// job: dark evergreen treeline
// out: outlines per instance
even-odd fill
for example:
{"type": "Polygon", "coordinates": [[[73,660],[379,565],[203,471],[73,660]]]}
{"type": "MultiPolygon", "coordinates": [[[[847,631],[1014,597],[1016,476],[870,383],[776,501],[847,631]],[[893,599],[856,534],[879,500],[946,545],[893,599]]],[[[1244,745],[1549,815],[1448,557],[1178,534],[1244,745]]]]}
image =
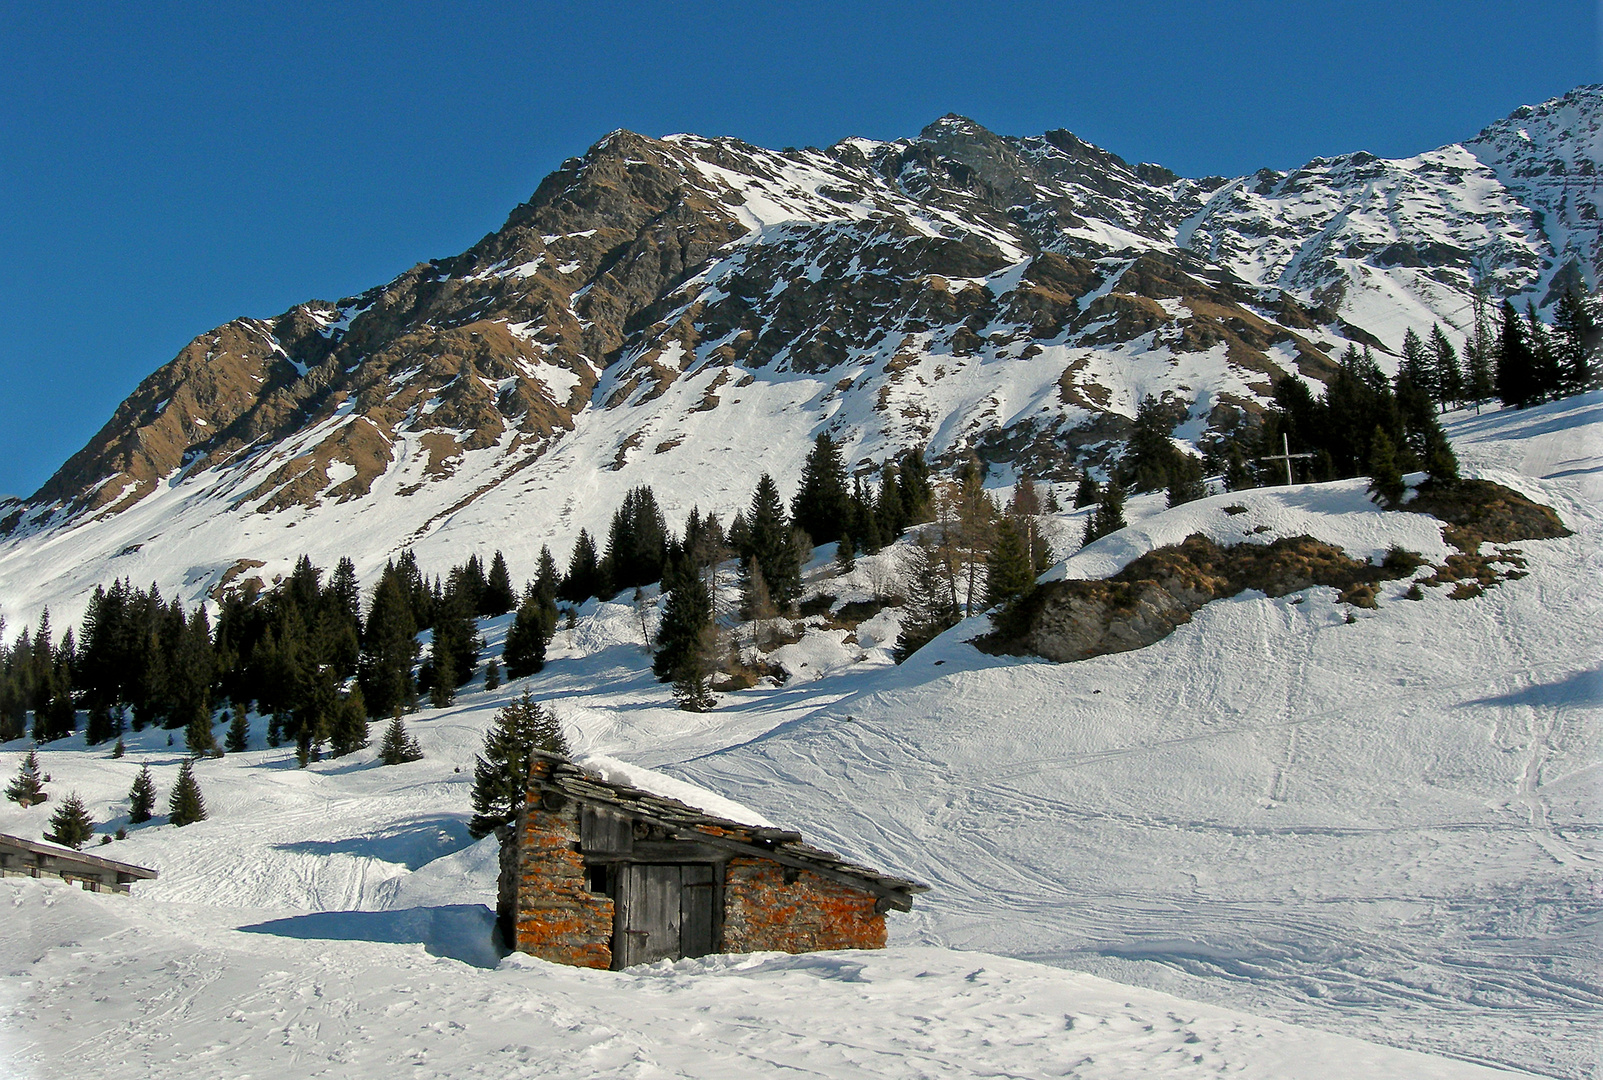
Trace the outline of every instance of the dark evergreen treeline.
{"type": "MultiPolygon", "coordinates": [[[[185,730],[186,747],[195,754],[216,752],[212,728],[221,707],[229,749],[243,749],[249,737],[247,712],[269,717],[265,738],[271,746],[293,740],[303,763],[328,752],[338,757],[368,744],[368,718],[400,715],[425,691],[436,704],[449,703],[458,687],[474,676],[482,646],[473,619],[507,613],[519,604],[503,557],[497,552],[487,572],[477,555],[430,582],[409,550],[385,566],[364,621],[354,564],[345,558],[327,575],[303,556],[287,578],[264,590],[256,579],[220,595],[215,629],[203,608],[187,613],[179,601],[166,602],[156,586],[141,590],[125,580],[95,590],[80,627],[54,642],[47,611],[36,632],[25,629],[11,648],[0,647],[0,739],[30,734],[41,743],[73,734],[83,711],[91,745],[148,726],[185,730]],[[431,630],[434,646],[420,667],[418,632],[431,630]]],[[[537,613],[532,623],[520,613],[519,674],[537,670],[555,623],[554,574],[547,551],[542,562],[546,582],[531,582],[523,606],[537,613]]]]}

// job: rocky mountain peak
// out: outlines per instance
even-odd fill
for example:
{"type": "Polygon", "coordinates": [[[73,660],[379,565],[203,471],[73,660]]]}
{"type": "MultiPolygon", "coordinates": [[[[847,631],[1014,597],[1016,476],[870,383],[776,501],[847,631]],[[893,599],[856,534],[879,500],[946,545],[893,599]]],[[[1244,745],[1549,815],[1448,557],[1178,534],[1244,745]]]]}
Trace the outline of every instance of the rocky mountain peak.
{"type": "Polygon", "coordinates": [[[1015,138],[949,114],[904,141],[845,140],[828,149],[764,149],[736,139],[614,131],[546,177],[500,227],[457,256],[422,263],[356,297],[304,303],[272,319],[240,319],[202,335],[139,386],[98,434],[30,500],[0,518],[1,545],[71,524],[116,555],[136,527],[150,537],[179,526],[215,530],[218,551],[246,559],[245,533],[315,521],[329,544],[357,511],[383,504],[387,526],[361,535],[383,553],[503,517],[559,546],[641,481],[723,513],[746,499],[753,470],[790,471],[818,431],[832,431],[857,469],[920,443],[938,464],[974,453],[999,468],[1064,479],[1112,454],[1143,395],[1164,399],[1189,439],[1256,420],[1278,380],[1292,374],[1318,383],[1349,340],[1395,350],[1406,328],[1463,334],[1477,283],[1540,301],[1567,264],[1589,284],[1597,282],[1597,87],[1491,125],[1477,140],[1396,162],[1358,154],[1318,159],[1291,173],[1190,181],[1154,164],[1134,165],[1063,130],[1015,138]]]}

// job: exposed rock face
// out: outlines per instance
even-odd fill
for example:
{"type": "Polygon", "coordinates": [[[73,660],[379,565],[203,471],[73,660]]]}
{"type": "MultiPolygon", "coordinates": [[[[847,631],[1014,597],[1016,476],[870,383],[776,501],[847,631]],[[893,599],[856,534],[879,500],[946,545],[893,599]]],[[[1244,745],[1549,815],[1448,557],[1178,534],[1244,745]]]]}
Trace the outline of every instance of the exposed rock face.
{"type": "MultiPolygon", "coordinates": [[[[991,652],[1037,655],[1060,663],[1137,649],[1160,641],[1207,603],[1253,589],[1270,596],[1283,596],[1319,585],[1340,589],[1339,600],[1360,607],[1374,607],[1377,582],[1409,576],[1424,560],[1405,552],[1390,554],[1382,565],[1356,561],[1335,546],[1308,536],[1279,539],[1267,545],[1247,543],[1224,547],[1197,533],[1180,544],[1148,552],[1107,581],[1063,580],[1042,584],[997,618],[996,632],[976,643],[991,652]]],[[[1468,599],[1506,578],[1524,575],[1499,566],[1524,567],[1517,548],[1481,554],[1482,545],[1555,538],[1571,535],[1555,512],[1501,485],[1481,480],[1464,480],[1448,486],[1426,485],[1401,512],[1429,514],[1444,521],[1443,538],[1459,550],[1423,584],[1459,583],[1453,598],[1468,599]]]]}
{"type": "MultiPolygon", "coordinates": [[[[630,484],[745,457],[717,433],[759,428],[770,443],[803,446],[828,429],[862,468],[921,442],[939,464],[969,453],[1058,480],[1112,452],[1144,394],[1161,397],[1194,433],[1254,421],[1277,379],[1293,373],[1318,382],[1350,341],[1395,351],[1406,327],[1464,329],[1476,280],[1542,301],[1556,282],[1598,282],[1595,173],[1603,87],[1588,87],[1495,124],[1473,142],[1394,162],[1360,153],[1238,179],[1183,179],[1156,165],[1133,165],[1062,130],[1025,138],[998,136],[961,117],[945,116],[912,139],[775,152],[732,140],[615,132],[550,175],[502,227],[456,257],[421,264],[358,297],[305,303],[271,320],[240,319],[201,336],[139,386],[100,432],[26,503],[0,507],[0,535],[14,538],[123,513],[159,490],[175,490],[208,513],[283,515],[427,491],[388,546],[427,532],[512,482],[556,494],[564,469],[617,471],[630,484]],[[748,412],[760,390],[779,417],[748,412]],[[807,388],[774,405],[780,386],[807,388]],[[547,464],[565,446],[571,462],[547,464]]],[[[560,520],[569,535],[584,523],[569,491],[560,520]]]]}
{"type": "Polygon", "coordinates": [[[1362,588],[1377,581],[1401,576],[1408,571],[1355,561],[1333,545],[1306,536],[1281,539],[1267,545],[1242,544],[1224,548],[1200,534],[1188,537],[1182,544],[1149,552],[1107,581],[1057,581],[1041,585],[1010,611],[986,646],[993,651],[1034,654],[1060,663],[1142,648],[1164,638],[1208,602],[1255,588],[1270,596],[1282,596],[1319,585],[1334,587],[1363,606],[1373,606],[1371,589],[1362,588]]]}

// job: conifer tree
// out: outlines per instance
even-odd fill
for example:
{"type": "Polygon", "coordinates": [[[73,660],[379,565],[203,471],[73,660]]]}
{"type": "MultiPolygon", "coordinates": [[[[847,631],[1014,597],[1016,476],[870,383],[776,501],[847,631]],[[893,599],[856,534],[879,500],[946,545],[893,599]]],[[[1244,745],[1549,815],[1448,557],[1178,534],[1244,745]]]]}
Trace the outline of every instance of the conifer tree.
{"type": "Polygon", "coordinates": [[[131,823],[138,824],[150,820],[156,799],[155,787],[148,765],[143,765],[134,780],[129,793],[130,807],[129,819],[131,823]]]}
{"type": "Polygon", "coordinates": [[[1477,285],[1473,300],[1473,325],[1471,337],[1466,344],[1465,371],[1465,392],[1468,399],[1475,403],[1478,411],[1480,403],[1494,396],[1496,387],[1494,372],[1494,337],[1486,311],[1487,299],[1484,285],[1477,285]]]}
{"type": "Polygon", "coordinates": [[[996,526],[995,543],[987,557],[987,569],[985,605],[991,607],[1006,603],[1028,591],[1034,585],[1035,575],[1025,538],[1014,519],[1005,517],[996,526]]]}
{"type": "Polygon", "coordinates": [[[468,682],[476,671],[483,639],[477,634],[472,614],[471,596],[453,591],[446,594],[437,608],[433,634],[433,681],[435,685],[448,681],[452,689],[468,682]],[[448,678],[441,676],[446,655],[450,662],[448,678]]]}
{"type": "Polygon", "coordinates": [[[908,601],[903,609],[901,625],[894,652],[895,660],[900,663],[942,632],[957,623],[960,617],[954,582],[953,568],[945,564],[939,548],[922,536],[909,548],[906,577],[908,601]]]}
{"type": "Polygon", "coordinates": [[[1526,307],[1526,325],[1532,358],[1537,400],[1547,400],[1562,394],[1563,378],[1556,346],[1552,335],[1536,313],[1534,301],[1528,300],[1526,307]]]}
{"type": "Polygon", "coordinates": [[[554,630],[554,610],[546,607],[537,594],[526,597],[520,605],[506,636],[502,656],[508,679],[521,678],[539,672],[544,666],[546,649],[554,630]]]}
{"type": "Polygon", "coordinates": [[[415,690],[412,672],[418,653],[417,631],[403,576],[387,566],[376,590],[363,637],[363,651],[358,669],[358,681],[367,704],[375,716],[388,715],[411,706],[415,690]]]}
{"type": "Polygon", "coordinates": [[[405,729],[401,715],[398,711],[392,718],[382,739],[378,755],[381,763],[386,766],[421,760],[424,755],[416,741],[405,729]]]}
{"type": "Polygon", "coordinates": [[[1597,377],[1597,355],[1603,340],[1603,333],[1591,308],[1576,289],[1570,289],[1561,296],[1555,314],[1555,329],[1559,338],[1555,345],[1562,393],[1568,394],[1579,393],[1591,387],[1597,377]]]}
{"type": "Polygon", "coordinates": [[[501,684],[501,670],[500,665],[494,656],[490,656],[485,663],[484,687],[485,691],[495,691],[501,684]]]}
{"type": "Polygon", "coordinates": [[[660,579],[667,550],[667,526],[650,486],[643,485],[628,491],[622,504],[614,513],[603,563],[611,592],[644,586],[660,579]]]}
{"type": "Polygon", "coordinates": [[[899,473],[895,464],[890,460],[881,465],[880,482],[875,504],[875,516],[882,544],[890,544],[901,535],[908,524],[901,499],[899,473]]]}
{"type": "Polygon", "coordinates": [[[1400,505],[1407,489],[1397,462],[1396,449],[1384,431],[1377,428],[1371,444],[1370,469],[1371,481],[1369,488],[1379,503],[1388,508],[1400,505]]]}
{"type": "Polygon", "coordinates": [[[1074,497],[1073,504],[1074,509],[1095,505],[1101,501],[1101,489],[1094,477],[1088,472],[1082,472],[1074,497]]]}
{"type": "Polygon", "coordinates": [[[1426,446],[1424,456],[1424,464],[1432,482],[1439,486],[1449,486],[1457,483],[1459,479],[1459,462],[1444,431],[1439,423],[1434,423],[1426,434],[1426,446]]]}
{"type": "Polygon", "coordinates": [[[191,762],[186,760],[181,763],[179,776],[169,796],[169,822],[179,827],[205,820],[207,812],[201,790],[193,774],[191,762]]]}
{"type": "Polygon", "coordinates": [[[679,575],[666,599],[662,621],[657,636],[658,648],[653,658],[652,671],[661,681],[677,681],[688,668],[698,665],[705,666],[701,656],[706,644],[706,632],[713,624],[713,600],[708,586],[699,574],[690,572],[679,575]]]}
{"type": "Polygon", "coordinates": [[[329,728],[330,755],[334,757],[340,757],[366,747],[369,739],[368,713],[361,692],[357,687],[348,695],[338,699],[329,728]]]}
{"type": "Polygon", "coordinates": [[[1110,478],[1095,512],[1087,519],[1083,542],[1088,544],[1127,526],[1123,515],[1124,491],[1116,478],[1110,478]]]}
{"type": "Polygon", "coordinates": [[[548,545],[542,545],[536,575],[531,584],[534,597],[554,612],[561,579],[554,557],[548,545]]]}
{"type": "Polygon", "coordinates": [[[473,815],[469,825],[470,836],[481,838],[512,819],[523,802],[531,758],[535,750],[566,756],[570,751],[556,716],[550,709],[535,703],[526,690],[521,698],[497,711],[492,728],[486,733],[482,752],[476,759],[472,797],[473,815]]]}
{"type": "Polygon", "coordinates": [[[1444,411],[1451,405],[1455,405],[1464,400],[1465,392],[1464,377],[1456,350],[1438,324],[1433,324],[1429,345],[1434,369],[1436,399],[1444,411]]]}
{"type": "Polygon", "coordinates": [[[1179,452],[1170,439],[1171,425],[1156,398],[1148,395],[1139,403],[1127,450],[1120,462],[1120,471],[1127,485],[1136,492],[1159,490],[1168,487],[1171,472],[1178,463],[1179,452]]]}
{"type": "Polygon", "coordinates": [[[499,616],[512,610],[517,602],[510,575],[504,556],[498,549],[493,557],[479,613],[486,616],[499,616]]]}
{"type": "Polygon", "coordinates": [[[835,562],[837,573],[843,575],[851,573],[856,567],[856,553],[855,546],[850,535],[843,535],[838,543],[835,562]]]}
{"type": "Polygon", "coordinates": [[[1201,461],[1189,454],[1178,453],[1174,464],[1171,468],[1167,492],[1167,506],[1173,507],[1206,497],[1207,493],[1201,461]]]}
{"type": "Polygon", "coordinates": [[[1496,393],[1505,406],[1522,408],[1537,401],[1539,393],[1535,371],[1536,360],[1526,336],[1525,328],[1511,303],[1505,301],[1502,306],[1501,333],[1498,340],[1496,370],[1496,393]]]}
{"type": "Polygon", "coordinates": [[[749,565],[754,562],[760,571],[767,590],[776,608],[782,611],[789,609],[800,591],[800,556],[778,490],[771,477],[765,472],[760,478],[746,517],[748,533],[746,546],[741,552],[743,563],[749,565]]]}
{"type": "Polygon", "coordinates": [[[578,605],[593,596],[599,596],[603,588],[596,546],[587,530],[581,529],[572,552],[567,572],[561,584],[558,598],[578,605]]]}
{"type": "Polygon", "coordinates": [[[230,720],[225,736],[225,750],[230,753],[238,753],[245,752],[248,748],[250,731],[247,710],[242,707],[236,707],[230,720]]]}
{"type": "Polygon", "coordinates": [[[6,798],[25,808],[48,801],[48,794],[44,789],[44,784],[49,782],[50,777],[42,775],[36,751],[30,750],[20,763],[18,773],[5,790],[6,798]]]}
{"type": "Polygon", "coordinates": [[[1407,378],[1430,401],[1438,400],[1435,383],[1434,365],[1428,353],[1424,342],[1413,328],[1409,327],[1405,331],[1402,347],[1402,354],[1398,375],[1407,378]]]}
{"type": "Polygon", "coordinates": [[[207,713],[196,713],[185,728],[185,743],[187,751],[194,756],[210,755],[216,748],[211,715],[207,713]]]}
{"type": "Polygon", "coordinates": [[[126,751],[123,739],[119,736],[113,748],[110,756],[114,759],[120,759],[125,755],[126,751]]]}
{"type": "Polygon", "coordinates": [[[920,445],[908,449],[901,456],[897,476],[897,484],[902,506],[903,527],[931,520],[933,501],[933,489],[928,465],[924,458],[924,447],[920,445]]]}
{"type": "Polygon", "coordinates": [[[94,823],[77,792],[73,792],[63,800],[50,820],[50,831],[43,835],[46,841],[76,850],[94,836],[94,823]]]}
{"type": "Polygon", "coordinates": [[[845,472],[838,445],[827,433],[820,433],[804,464],[800,486],[792,503],[791,513],[794,524],[809,534],[815,542],[824,543],[838,539],[851,519],[851,499],[847,489],[845,472]]]}
{"type": "Polygon", "coordinates": [[[436,709],[447,708],[455,702],[456,674],[454,657],[451,650],[437,648],[436,654],[430,661],[430,683],[429,690],[431,706],[436,709]]]}

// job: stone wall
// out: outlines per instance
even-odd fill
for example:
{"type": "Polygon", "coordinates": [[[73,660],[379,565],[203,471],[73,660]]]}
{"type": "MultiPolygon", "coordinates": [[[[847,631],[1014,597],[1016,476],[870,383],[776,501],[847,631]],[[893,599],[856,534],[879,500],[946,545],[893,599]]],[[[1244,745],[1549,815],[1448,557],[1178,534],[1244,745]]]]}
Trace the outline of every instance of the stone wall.
{"type": "Polygon", "coordinates": [[[876,896],[806,870],[793,870],[767,860],[738,857],[729,863],[726,873],[722,951],[732,953],[759,951],[781,951],[791,953],[839,949],[877,949],[886,946],[885,916],[875,912],[876,896]]]}
{"type": "Polygon", "coordinates": [[[502,870],[498,906],[510,947],[522,952],[562,964],[606,969],[611,966],[614,903],[608,896],[589,892],[585,865],[579,849],[579,805],[571,800],[558,810],[549,810],[532,803],[511,827],[512,835],[502,845],[502,870]]]}

